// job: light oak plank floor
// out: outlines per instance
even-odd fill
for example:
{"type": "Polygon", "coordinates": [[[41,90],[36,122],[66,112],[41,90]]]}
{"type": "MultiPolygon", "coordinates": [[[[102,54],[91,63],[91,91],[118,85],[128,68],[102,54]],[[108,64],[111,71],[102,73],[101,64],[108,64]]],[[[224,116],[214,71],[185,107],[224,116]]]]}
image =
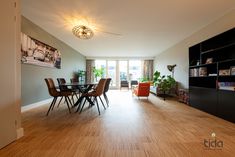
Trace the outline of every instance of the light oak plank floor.
{"type": "Polygon", "coordinates": [[[130,91],[125,91],[113,90],[108,93],[110,103],[110,107],[105,110],[100,104],[101,114],[99,117],[96,106],[89,109],[85,109],[81,114],[75,113],[69,114],[66,105],[62,104],[59,108],[55,108],[47,118],[45,115],[49,105],[47,105],[22,113],[22,125],[25,131],[24,137],[0,150],[0,157],[55,157],[60,156],[71,157],[75,156],[80,157],[175,157],[231,157],[235,155],[235,124],[226,121],[195,109],[178,102],[171,98],[165,101],[151,94],[148,99],[144,98],[139,99],[132,96],[130,91]],[[209,148],[204,146],[204,140],[209,140],[213,141],[215,138],[217,142],[223,142],[223,147],[211,147],[209,148]],[[210,136],[214,132],[216,137],[210,136]]]}

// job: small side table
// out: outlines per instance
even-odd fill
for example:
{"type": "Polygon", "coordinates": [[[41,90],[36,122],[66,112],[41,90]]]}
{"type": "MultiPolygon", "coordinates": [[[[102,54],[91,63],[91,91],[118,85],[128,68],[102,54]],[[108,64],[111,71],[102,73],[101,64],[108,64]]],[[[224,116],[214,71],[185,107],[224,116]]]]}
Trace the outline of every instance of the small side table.
{"type": "Polygon", "coordinates": [[[187,89],[179,89],[178,95],[179,93],[178,100],[178,101],[186,104],[189,104],[189,94],[187,89]]]}

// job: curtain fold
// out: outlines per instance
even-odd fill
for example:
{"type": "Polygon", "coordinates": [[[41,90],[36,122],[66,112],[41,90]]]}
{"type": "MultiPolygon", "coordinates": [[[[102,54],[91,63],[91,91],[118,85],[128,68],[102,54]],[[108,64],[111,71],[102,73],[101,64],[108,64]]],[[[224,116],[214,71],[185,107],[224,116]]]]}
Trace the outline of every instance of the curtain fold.
{"type": "Polygon", "coordinates": [[[95,61],[93,60],[86,60],[86,76],[87,74],[86,78],[86,82],[90,83],[93,82],[94,82],[94,76],[93,69],[95,66],[95,61]]]}
{"type": "Polygon", "coordinates": [[[141,67],[143,68],[142,71],[142,76],[144,80],[153,80],[153,60],[144,60],[142,63],[143,66],[141,67]]]}

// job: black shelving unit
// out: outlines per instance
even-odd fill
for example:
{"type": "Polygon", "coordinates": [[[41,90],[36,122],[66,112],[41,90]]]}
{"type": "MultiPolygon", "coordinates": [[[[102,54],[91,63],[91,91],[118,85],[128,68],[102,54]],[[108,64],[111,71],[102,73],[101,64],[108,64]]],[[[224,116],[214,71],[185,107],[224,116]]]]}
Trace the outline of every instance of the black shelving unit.
{"type": "Polygon", "coordinates": [[[234,72],[235,68],[235,28],[234,28],[227,31],[209,39],[195,45],[189,48],[189,101],[191,106],[206,112],[230,121],[235,123],[235,89],[232,87],[235,87],[235,76],[234,72]]]}

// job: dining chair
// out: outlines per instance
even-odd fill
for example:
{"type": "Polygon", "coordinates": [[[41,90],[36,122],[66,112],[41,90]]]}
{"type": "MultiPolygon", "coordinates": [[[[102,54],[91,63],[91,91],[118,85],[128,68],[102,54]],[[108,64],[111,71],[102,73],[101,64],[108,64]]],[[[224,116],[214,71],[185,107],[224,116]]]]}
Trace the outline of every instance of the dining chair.
{"type": "Polygon", "coordinates": [[[47,85],[49,94],[53,97],[53,101],[51,103],[46,115],[48,116],[50,111],[53,110],[53,109],[58,97],[65,97],[65,99],[69,112],[70,113],[71,113],[69,105],[69,101],[71,103],[69,98],[68,97],[70,94],[70,92],[62,91],[57,91],[56,87],[55,86],[54,82],[52,78],[46,78],[44,79],[47,85]]]}
{"type": "MultiPolygon", "coordinates": [[[[105,85],[107,80],[103,78],[101,79],[100,79],[98,84],[95,90],[92,91],[87,93],[82,94],[81,98],[82,97],[93,97],[94,99],[94,103],[96,103],[99,114],[100,116],[100,111],[98,102],[97,97],[99,97],[100,101],[101,101],[104,108],[105,109],[106,109],[102,100],[100,96],[104,93],[104,91],[105,85]]],[[[85,104],[84,102],[81,108],[80,113],[81,113],[83,108],[85,104]]],[[[79,109],[78,107],[77,112],[79,109]]]]}
{"type": "MultiPolygon", "coordinates": [[[[69,86],[65,86],[61,85],[66,83],[66,80],[63,78],[57,78],[57,81],[61,92],[62,91],[69,92],[72,99],[73,105],[74,103],[74,96],[73,98],[74,94],[74,93],[72,89],[70,88],[67,87],[69,86]]],[[[61,98],[58,105],[56,106],[58,107],[62,99],[63,98],[61,98]]],[[[70,98],[69,99],[70,101],[70,98]]]]}
{"type": "Polygon", "coordinates": [[[105,85],[105,86],[104,90],[103,95],[105,99],[107,106],[109,106],[109,102],[108,98],[106,94],[108,92],[111,80],[111,78],[107,78],[105,85]]]}

